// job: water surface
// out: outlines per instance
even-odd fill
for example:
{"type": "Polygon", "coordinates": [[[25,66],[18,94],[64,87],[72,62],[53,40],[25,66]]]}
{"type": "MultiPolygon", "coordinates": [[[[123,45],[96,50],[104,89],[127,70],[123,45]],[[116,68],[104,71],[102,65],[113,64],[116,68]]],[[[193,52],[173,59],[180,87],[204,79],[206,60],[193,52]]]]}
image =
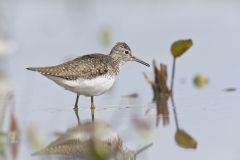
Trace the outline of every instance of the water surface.
{"type": "MultiPolygon", "coordinates": [[[[0,33],[6,33],[17,45],[16,50],[1,62],[2,77],[1,84],[1,107],[7,107],[6,112],[0,112],[4,120],[3,131],[8,131],[11,110],[16,116],[18,126],[21,134],[16,159],[42,159],[37,156],[31,156],[37,149],[48,144],[56,139],[55,131],[63,133],[78,124],[73,108],[75,95],[64,90],[42,76],[25,70],[28,66],[39,66],[60,63],[70,58],[93,52],[108,52],[116,41],[127,41],[135,55],[150,63],[154,59],[159,63],[166,63],[170,72],[172,60],[169,49],[172,42],[182,38],[193,38],[194,46],[182,58],[177,61],[177,65],[174,97],[178,119],[179,127],[191,135],[197,142],[197,149],[187,149],[177,145],[174,137],[177,129],[172,104],[168,100],[168,118],[164,115],[165,123],[162,116],[157,127],[156,124],[156,106],[152,101],[152,92],[151,88],[144,79],[142,71],[152,76],[152,69],[133,62],[125,65],[120,73],[112,90],[104,95],[95,98],[95,119],[106,122],[117,133],[128,148],[135,150],[152,142],[153,146],[139,155],[136,159],[156,159],[156,157],[166,159],[183,159],[210,160],[215,159],[222,160],[226,159],[233,160],[240,158],[239,153],[240,149],[239,140],[240,129],[238,125],[239,117],[239,91],[230,92],[222,91],[226,88],[239,86],[239,45],[239,21],[240,13],[238,1],[186,1],[182,3],[174,2],[152,1],[130,2],[126,1],[112,2],[106,0],[102,2],[93,1],[31,1],[27,0],[19,1],[13,0],[9,1],[0,1],[0,23],[5,25],[0,26],[0,33]],[[193,77],[200,72],[206,74],[210,81],[208,86],[204,89],[197,89],[192,83],[193,77]],[[103,45],[100,36],[103,28],[108,28],[113,41],[108,45],[103,45]],[[28,132],[31,127],[34,134],[42,139],[38,147],[31,145],[28,132]],[[131,93],[138,93],[138,98],[123,98],[122,96],[131,93]],[[146,111],[151,109],[146,115],[146,111]]],[[[81,123],[91,121],[90,98],[80,97],[79,102],[79,115],[81,123]]],[[[12,159],[12,147],[4,137],[0,154],[2,159],[12,159]]]]}

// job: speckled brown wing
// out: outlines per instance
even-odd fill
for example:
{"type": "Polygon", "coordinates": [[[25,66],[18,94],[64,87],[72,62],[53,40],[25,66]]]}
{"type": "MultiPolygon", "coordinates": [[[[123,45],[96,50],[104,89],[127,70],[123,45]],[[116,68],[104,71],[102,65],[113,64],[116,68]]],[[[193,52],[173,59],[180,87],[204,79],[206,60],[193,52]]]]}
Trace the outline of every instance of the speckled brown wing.
{"type": "Polygon", "coordinates": [[[47,67],[46,67],[26,68],[29,70],[36,71],[44,75],[48,76],[53,76],[58,77],[69,80],[75,80],[79,78],[88,79],[90,79],[94,78],[99,75],[103,75],[107,73],[112,71],[111,65],[109,65],[109,62],[111,62],[111,57],[103,54],[89,54],[91,55],[86,55],[64,63],[59,65],[47,67]]]}

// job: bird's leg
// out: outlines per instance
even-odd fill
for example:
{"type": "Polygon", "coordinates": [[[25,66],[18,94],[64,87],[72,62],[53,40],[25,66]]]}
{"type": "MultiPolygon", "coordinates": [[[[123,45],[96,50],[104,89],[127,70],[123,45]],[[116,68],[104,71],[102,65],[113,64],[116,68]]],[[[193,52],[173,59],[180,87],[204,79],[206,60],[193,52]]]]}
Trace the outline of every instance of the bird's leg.
{"type": "Polygon", "coordinates": [[[95,97],[91,96],[91,109],[95,109],[94,102],[94,98],[95,97]]]}
{"type": "Polygon", "coordinates": [[[76,101],[75,102],[74,109],[77,109],[78,107],[78,103],[79,95],[77,93],[76,101]]]}
{"type": "Polygon", "coordinates": [[[94,103],[94,98],[95,97],[91,96],[91,111],[92,117],[92,121],[94,121],[94,112],[95,108],[94,103]]]}
{"type": "Polygon", "coordinates": [[[74,111],[77,118],[78,125],[80,125],[80,120],[78,112],[78,108],[74,108],[74,111]]]}

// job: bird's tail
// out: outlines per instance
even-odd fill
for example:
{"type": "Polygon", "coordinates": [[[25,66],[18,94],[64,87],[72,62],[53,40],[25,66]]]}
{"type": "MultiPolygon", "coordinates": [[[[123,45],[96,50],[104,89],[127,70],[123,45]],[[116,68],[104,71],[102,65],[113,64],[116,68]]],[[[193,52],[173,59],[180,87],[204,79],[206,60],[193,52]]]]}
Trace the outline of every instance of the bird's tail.
{"type": "Polygon", "coordinates": [[[40,150],[31,154],[33,156],[47,155],[50,155],[52,153],[48,153],[50,152],[46,149],[41,149],[43,150],[40,150]]]}
{"type": "Polygon", "coordinates": [[[56,67],[30,67],[25,69],[28,69],[26,70],[34,71],[38,72],[44,75],[49,75],[56,76],[59,72],[56,67]]]}
{"type": "Polygon", "coordinates": [[[29,67],[25,69],[28,69],[26,70],[34,71],[38,71],[38,68],[33,67],[29,67]]]}
{"type": "Polygon", "coordinates": [[[30,67],[26,68],[27,70],[34,71],[38,72],[42,74],[48,74],[48,73],[51,69],[51,67],[30,67]]]}

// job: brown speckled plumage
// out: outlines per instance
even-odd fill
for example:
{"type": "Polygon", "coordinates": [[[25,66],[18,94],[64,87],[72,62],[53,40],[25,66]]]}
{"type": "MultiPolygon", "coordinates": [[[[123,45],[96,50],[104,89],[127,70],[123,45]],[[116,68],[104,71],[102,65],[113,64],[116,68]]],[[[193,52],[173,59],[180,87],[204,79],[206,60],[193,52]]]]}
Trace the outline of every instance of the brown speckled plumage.
{"type": "Polygon", "coordinates": [[[118,152],[123,150],[124,148],[122,140],[118,135],[108,124],[104,122],[97,121],[95,122],[88,122],[81,124],[80,125],[70,129],[65,133],[64,133],[58,138],[50,144],[45,148],[33,154],[36,155],[57,155],[55,154],[64,155],[84,155],[86,156],[91,150],[96,149],[96,151],[104,151],[104,153],[109,153],[118,151],[118,152]],[[100,148],[95,148],[97,147],[102,147],[100,148]]]}
{"type": "Polygon", "coordinates": [[[104,75],[108,76],[109,75],[115,75],[117,74],[119,70],[119,66],[115,64],[118,62],[114,62],[112,57],[107,55],[101,54],[91,54],[89,55],[85,55],[59,65],[47,67],[28,68],[29,70],[36,71],[44,75],[48,75],[58,77],[69,80],[75,80],[79,78],[87,79],[91,79],[96,77],[97,76],[104,75]]]}

